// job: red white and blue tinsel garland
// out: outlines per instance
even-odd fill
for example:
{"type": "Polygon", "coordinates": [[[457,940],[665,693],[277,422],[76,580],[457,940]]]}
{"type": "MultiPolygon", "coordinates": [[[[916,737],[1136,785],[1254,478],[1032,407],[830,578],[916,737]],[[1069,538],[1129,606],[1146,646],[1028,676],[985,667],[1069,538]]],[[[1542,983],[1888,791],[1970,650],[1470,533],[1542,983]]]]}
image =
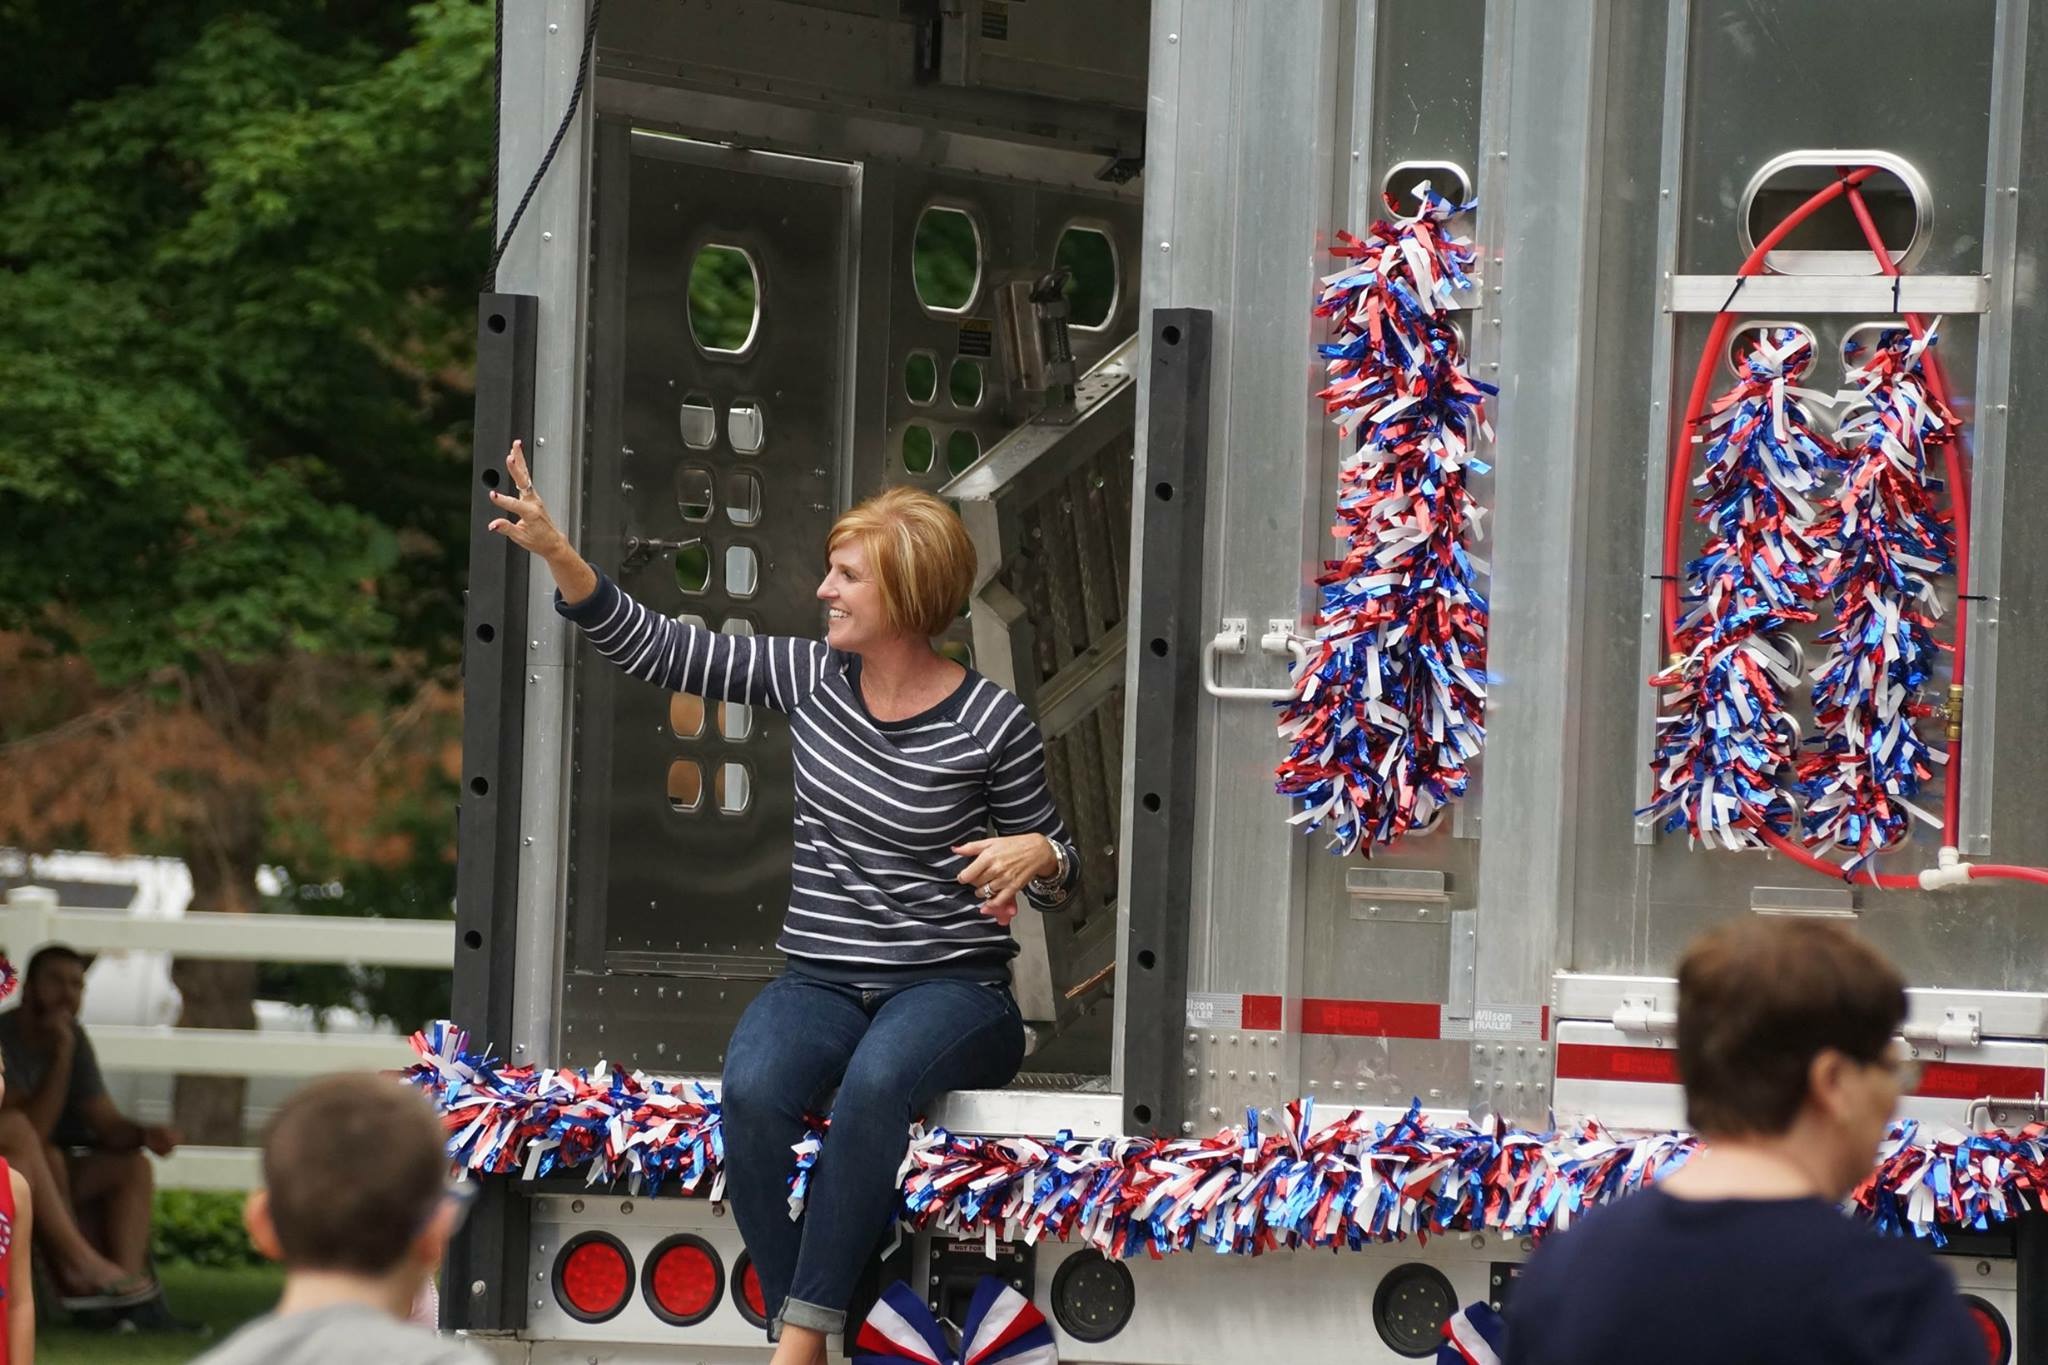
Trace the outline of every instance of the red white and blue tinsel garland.
{"type": "Polygon", "coordinates": [[[1676,658],[1650,681],[1668,694],[1658,724],[1655,791],[1646,812],[1709,846],[1761,847],[1760,831],[1788,834],[1794,816],[1786,789],[1795,773],[1803,735],[1783,701],[1800,683],[1801,652],[1788,627],[1817,619],[1813,605],[1823,591],[1825,537],[1822,532],[1826,482],[1843,462],[1833,442],[1818,426],[1807,403],[1827,401],[1791,382],[1813,361],[1812,340],[1799,329],[1783,328],[1761,335],[1744,359],[1740,382],[1711,408],[1697,516],[1711,531],[1705,548],[1685,569],[1690,610],[1677,627],[1676,658]]]}
{"type": "Polygon", "coordinates": [[[1488,469],[1474,452],[1489,436],[1483,397],[1497,390],[1470,377],[1451,313],[1458,291],[1471,288],[1475,255],[1469,240],[1448,235],[1447,223],[1474,205],[1453,203],[1424,184],[1417,213],[1373,222],[1364,241],[1342,232],[1331,253],[1351,263],[1323,280],[1315,313],[1335,319],[1336,339],[1318,348],[1329,361],[1322,397],[1341,432],[1358,436],[1341,469],[1333,535],[1345,544],[1343,556],[1324,565],[1313,641],[1294,673],[1295,698],[1285,704],[1278,730],[1291,749],[1277,771],[1277,791],[1300,802],[1295,825],[1332,826],[1331,849],[1346,854],[1393,841],[1412,830],[1425,830],[1466,790],[1469,766],[1482,745],[1487,604],[1476,580],[1485,567],[1469,553],[1483,514],[1467,487],[1467,474],[1488,469]]]}
{"type": "MultiPolygon", "coordinates": [[[[1248,1113],[1246,1125],[1205,1137],[978,1137],[914,1125],[902,1173],[901,1219],[912,1227],[959,1236],[1083,1241],[1116,1258],[1197,1250],[1246,1255],[1293,1247],[1348,1248],[1458,1231],[1537,1238],[1678,1168],[1698,1144],[1685,1133],[1619,1135],[1591,1121],[1547,1134],[1465,1123],[1432,1125],[1418,1104],[1396,1123],[1376,1122],[1354,1110],[1319,1123],[1312,1099],[1289,1104],[1279,1125],[1248,1113]]],[[[421,1060],[407,1075],[433,1098],[444,1119],[450,1157],[467,1171],[538,1176],[581,1169],[590,1184],[624,1182],[635,1192],[723,1193],[719,1102],[704,1088],[610,1068],[505,1067],[469,1050],[467,1034],[443,1022],[412,1038],[421,1060]]],[[[2018,1133],[1924,1133],[1910,1120],[1893,1127],[1872,1177],[1852,1196],[1856,1208],[1881,1228],[1943,1240],[1944,1229],[1983,1229],[2042,1205],[2048,1186],[2048,1125],[2033,1124],[2018,1133]]],[[[821,1136],[804,1142],[813,1160],[821,1136]]]]}
{"type": "Polygon", "coordinates": [[[1911,816],[1939,829],[1941,819],[1911,801],[1947,755],[1919,733],[1916,724],[1934,709],[1921,695],[1939,659],[1932,628],[1941,613],[1933,580],[1954,570],[1951,518],[1936,504],[1940,482],[1929,475],[1930,455],[1958,433],[1957,418],[1932,393],[1921,364],[1935,333],[1916,340],[1904,327],[1883,332],[1870,358],[1848,375],[1851,406],[1834,438],[1848,464],[1815,534],[1828,544],[1824,581],[1836,624],[1821,638],[1831,646],[1815,676],[1816,747],[1798,765],[1804,839],[1817,852],[1839,845],[1849,852],[1851,871],[1906,838],[1911,816]]]}

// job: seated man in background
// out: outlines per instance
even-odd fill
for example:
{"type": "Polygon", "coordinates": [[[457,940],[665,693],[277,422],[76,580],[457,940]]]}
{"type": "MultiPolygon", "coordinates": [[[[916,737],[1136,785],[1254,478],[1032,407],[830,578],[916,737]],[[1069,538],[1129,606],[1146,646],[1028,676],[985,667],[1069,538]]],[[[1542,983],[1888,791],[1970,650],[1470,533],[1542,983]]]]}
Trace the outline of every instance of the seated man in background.
{"type": "Polygon", "coordinates": [[[1985,1350],[1949,1276],[1918,1240],[1885,1236],[1845,1215],[1839,1204],[1873,1168],[1878,1147],[1914,1065],[1895,1036],[1908,1011],[1904,983],[1895,968],[1864,940],[1831,922],[1742,916],[1707,933],[1687,950],[1678,968],[1677,1050],[1689,1121],[1705,1143],[1680,1169],[1653,1187],[1592,1210],[1539,1248],[1508,1299],[1506,1365],[1590,1365],[1594,1362],[1654,1361],[1661,1365],[1982,1365],[1985,1350]]]}
{"type": "Polygon", "coordinates": [[[39,949],[26,964],[19,1009],[0,1015],[0,1055],[4,1055],[8,1082],[0,1110],[0,1153],[28,1180],[36,1213],[34,1234],[52,1273],[62,1306],[72,1311],[131,1307],[154,1299],[160,1292],[148,1269],[153,1174],[143,1149],[167,1155],[180,1139],[172,1128],[139,1125],[119,1114],[106,1090],[93,1047],[78,1021],[87,960],[72,948],[53,944],[39,949]]]}
{"type": "Polygon", "coordinates": [[[254,1247],[287,1269],[278,1308],[242,1328],[194,1365],[342,1365],[349,1361],[381,1365],[485,1365],[484,1358],[467,1346],[407,1320],[459,1224],[469,1186],[450,1186],[441,1124],[424,1097],[398,1080],[374,1075],[331,1075],[291,1095],[273,1118],[263,1146],[263,1187],[250,1196],[244,1215],[254,1247]]]}

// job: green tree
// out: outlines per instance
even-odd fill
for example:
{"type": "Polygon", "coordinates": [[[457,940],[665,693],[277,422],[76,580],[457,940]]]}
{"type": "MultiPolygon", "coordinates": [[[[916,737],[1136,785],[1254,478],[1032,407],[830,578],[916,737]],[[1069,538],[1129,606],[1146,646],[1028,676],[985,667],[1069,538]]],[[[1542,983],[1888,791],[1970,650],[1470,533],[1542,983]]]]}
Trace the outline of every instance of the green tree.
{"type": "MultiPolygon", "coordinates": [[[[424,912],[443,911],[452,882],[453,762],[474,297],[488,254],[491,7],[477,2],[182,5],[179,23],[134,0],[98,7],[13,2],[10,38],[52,58],[5,94],[9,132],[0,146],[0,514],[0,645],[14,661],[0,718],[0,842],[159,848],[191,862],[199,909],[255,910],[255,868],[276,861],[315,881],[379,866],[439,877],[424,912]]],[[[248,1027],[255,971],[247,964],[179,963],[186,1024],[248,1027]]],[[[240,1083],[180,1082],[179,1118],[197,1140],[238,1140],[240,1083]]]]}

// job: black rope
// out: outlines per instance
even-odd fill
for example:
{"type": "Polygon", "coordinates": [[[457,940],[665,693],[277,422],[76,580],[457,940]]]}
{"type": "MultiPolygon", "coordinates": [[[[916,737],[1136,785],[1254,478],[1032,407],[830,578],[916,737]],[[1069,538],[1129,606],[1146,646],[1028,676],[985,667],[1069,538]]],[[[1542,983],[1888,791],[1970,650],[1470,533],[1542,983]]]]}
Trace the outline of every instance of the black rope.
{"type": "Polygon", "coordinates": [[[545,153],[524,192],[493,253],[489,278],[494,288],[497,268],[525,211],[551,164],[575,117],[586,83],[590,59],[603,0],[591,0],[577,72],[563,117],[545,153]]]}
{"type": "Polygon", "coordinates": [[[1734,286],[1727,298],[1717,311],[1719,314],[1728,312],[1749,277],[1737,275],[1734,286]]]}
{"type": "MultiPolygon", "coordinates": [[[[494,24],[492,86],[492,125],[489,185],[489,229],[495,234],[498,217],[500,185],[499,150],[502,132],[502,92],[504,0],[496,0],[494,8],[494,24]]],[[[495,255],[484,282],[484,292],[495,292],[496,259],[495,255]]]]}

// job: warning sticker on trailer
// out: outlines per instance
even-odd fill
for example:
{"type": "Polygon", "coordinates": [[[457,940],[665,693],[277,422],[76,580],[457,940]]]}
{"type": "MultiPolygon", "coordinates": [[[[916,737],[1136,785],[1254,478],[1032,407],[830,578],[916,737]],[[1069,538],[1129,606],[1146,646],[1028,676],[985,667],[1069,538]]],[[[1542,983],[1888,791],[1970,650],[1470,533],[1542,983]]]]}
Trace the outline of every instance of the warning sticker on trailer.
{"type": "Polygon", "coordinates": [[[988,358],[994,356],[993,324],[985,319],[965,319],[958,326],[958,354],[963,357],[988,358]]]}
{"type": "Polygon", "coordinates": [[[985,40],[1002,41],[1007,40],[1009,23],[1008,6],[1001,0],[986,0],[981,16],[981,35],[985,40]]]}

